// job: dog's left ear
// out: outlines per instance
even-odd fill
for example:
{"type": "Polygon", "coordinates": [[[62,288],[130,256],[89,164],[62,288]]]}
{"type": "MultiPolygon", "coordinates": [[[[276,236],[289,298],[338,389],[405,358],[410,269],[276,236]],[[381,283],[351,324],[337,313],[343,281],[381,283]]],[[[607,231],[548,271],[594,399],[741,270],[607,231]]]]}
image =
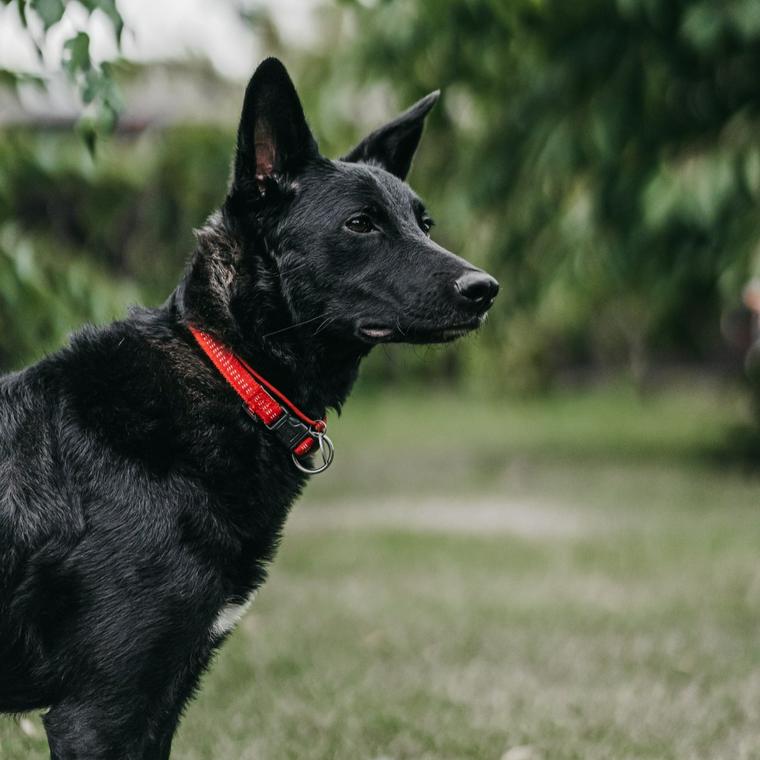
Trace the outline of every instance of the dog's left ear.
{"type": "Polygon", "coordinates": [[[425,117],[439,98],[441,92],[437,89],[420,100],[395,119],[371,133],[341,160],[349,162],[374,162],[404,181],[408,173],[422,134],[425,117]]]}
{"type": "Polygon", "coordinates": [[[305,163],[319,155],[316,142],[307,124],[297,92],[283,64],[277,58],[268,58],[261,63],[254,73],[246,89],[241,119],[238,132],[234,183],[238,187],[255,182],[261,190],[269,178],[297,172],[305,163]]]}

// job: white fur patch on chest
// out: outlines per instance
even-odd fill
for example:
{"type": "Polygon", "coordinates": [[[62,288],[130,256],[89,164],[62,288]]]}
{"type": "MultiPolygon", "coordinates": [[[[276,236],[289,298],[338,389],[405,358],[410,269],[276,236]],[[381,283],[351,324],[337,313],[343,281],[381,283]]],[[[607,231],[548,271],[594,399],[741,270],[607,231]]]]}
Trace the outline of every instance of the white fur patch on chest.
{"type": "Polygon", "coordinates": [[[223,636],[233,629],[251,605],[256,595],[256,591],[252,591],[248,598],[244,602],[235,604],[233,603],[226,604],[220,611],[211,627],[211,633],[212,637],[219,637],[223,636]]]}

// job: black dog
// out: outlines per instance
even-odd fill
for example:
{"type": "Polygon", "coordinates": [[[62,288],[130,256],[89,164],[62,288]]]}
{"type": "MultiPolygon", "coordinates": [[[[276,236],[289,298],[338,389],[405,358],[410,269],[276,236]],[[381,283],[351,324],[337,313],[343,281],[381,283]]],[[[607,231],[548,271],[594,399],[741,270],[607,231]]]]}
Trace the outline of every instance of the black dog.
{"type": "Polygon", "coordinates": [[[127,319],[101,329],[86,328],[74,336],[69,347],[0,382],[0,711],[13,713],[49,707],[44,719],[53,759],[167,758],[179,716],[209,660],[264,579],[289,508],[307,480],[281,436],[244,412],[239,398],[196,341],[190,327],[202,330],[245,360],[314,419],[342,405],[354,381],[360,359],[382,341],[435,342],[450,340],[478,326],[497,292],[497,281],[428,239],[431,222],[420,199],[403,182],[422,133],[424,118],[439,96],[432,93],[367,138],[341,161],[320,156],[287,71],[271,58],[260,65],[246,90],[231,186],[223,207],[198,234],[198,244],[182,282],[161,309],[136,309],[127,319]]]}

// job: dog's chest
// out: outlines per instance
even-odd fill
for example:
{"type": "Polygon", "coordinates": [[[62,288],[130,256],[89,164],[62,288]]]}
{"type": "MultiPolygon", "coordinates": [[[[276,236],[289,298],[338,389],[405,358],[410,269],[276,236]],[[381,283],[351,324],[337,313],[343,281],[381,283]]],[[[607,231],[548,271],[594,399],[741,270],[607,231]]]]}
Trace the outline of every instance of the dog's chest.
{"type": "Polygon", "coordinates": [[[218,613],[211,627],[210,632],[211,637],[215,639],[222,637],[231,631],[237,624],[250,607],[256,595],[256,590],[250,592],[249,596],[243,602],[233,603],[226,603],[218,613]]]}

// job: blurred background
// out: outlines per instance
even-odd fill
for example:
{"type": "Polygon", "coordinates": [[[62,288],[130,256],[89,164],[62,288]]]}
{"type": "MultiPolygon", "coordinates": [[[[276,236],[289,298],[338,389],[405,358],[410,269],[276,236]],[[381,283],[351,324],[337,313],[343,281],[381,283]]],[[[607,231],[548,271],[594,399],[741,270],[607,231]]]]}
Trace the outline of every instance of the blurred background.
{"type": "MultiPolygon", "coordinates": [[[[62,344],[78,325],[121,317],[130,303],[160,304],[172,289],[193,246],[192,230],[223,200],[245,81],[261,57],[277,54],[289,68],[323,153],[334,156],[425,93],[442,88],[409,180],[436,217],[435,239],[496,275],[503,289],[481,333],[445,348],[388,347],[374,351],[341,418],[331,420],[337,462],[296,507],[270,581],[220,657],[182,725],[174,756],[182,758],[492,758],[507,760],[562,758],[758,758],[760,743],[760,279],[760,4],[755,0],[250,0],[3,0],[0,4],[0,370],[18,368],[62,344]]],[[[0,723],[0,758],[46,757],[38,719],[0,723]]]]}

